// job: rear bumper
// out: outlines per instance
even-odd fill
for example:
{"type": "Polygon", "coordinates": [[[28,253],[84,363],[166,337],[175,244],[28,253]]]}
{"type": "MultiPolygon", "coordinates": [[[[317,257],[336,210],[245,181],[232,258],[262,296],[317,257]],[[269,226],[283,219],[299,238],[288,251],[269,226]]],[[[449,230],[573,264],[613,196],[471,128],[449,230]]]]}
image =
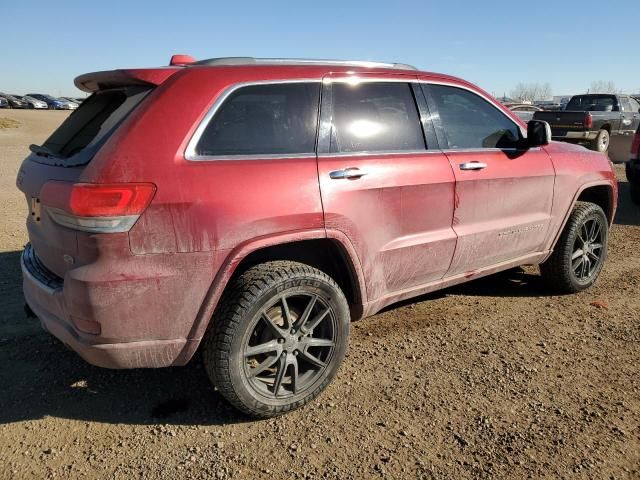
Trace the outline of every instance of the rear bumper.
{"type": "Polygon", "coordinates": [[[559,140],[586,141],[596,139],[598,132],[590,131],[584,131],[572,132],[570,131],[563,134],[553,134],[552,137],[553,140],[559,140]]]}
{"type": "Polygon", "coordinates": [[[177,304],[180,310],[167,308],[167,304],[155,295],[143,298],[133,296],[133,292],[142,287],[150,294],[162,282],[173,283],[176,279],[172,277],[159,278],[158,276],[111,284],[102,280],[98,282],[87,281],[79,283],[77,279],[62,280],[49,272],[39,262],[29,244],[21,256],[24,298],[27,304],[39,319],[44,329],[75,351],[88,362],[97,366],[116,369],[131,368],[152,368],[186,364],[199,343],[199,339],[189,339],[188,335],[200,303],[191,307],[177,304]],[[161,339],[153,339],[154,334],[166,333],[171,330],[185,332],[176,339],[168,335],[161,339]],[[194,311],[194,316],[185,318],[182,326],[179,321],[185,312],[194,311]],[[147,315],[140,313],[138,307],[143,301],[147,315]],[[127,297],[121,293],[130,288],[131,294],[127,297]],[[77,306],[85,305],[90,308],[82,309],[77,306]],[[94,328],[96,333],[87,333],[94,328]]]}

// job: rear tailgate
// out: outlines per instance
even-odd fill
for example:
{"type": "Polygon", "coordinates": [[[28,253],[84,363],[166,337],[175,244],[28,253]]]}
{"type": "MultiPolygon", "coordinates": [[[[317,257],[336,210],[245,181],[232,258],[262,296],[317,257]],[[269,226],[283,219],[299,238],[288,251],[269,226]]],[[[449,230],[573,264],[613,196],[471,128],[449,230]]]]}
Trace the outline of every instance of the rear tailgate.
{"type": "Polygon", "coordinates": [[[565,137],[570,132],[584,132],[588,130],[585,125],[585,111],[542,111],[534,113],[534,119],[548,122],[551,127],[553,137],[565,137]]]}
{"type": "MultiPolygon", "coordinates": [[[[162,81],[169,75],[152,75],[145,70],[146,77],[126,74],[129,71],[101,72],[81,76],[76,80],[77,86],[94,93],[63,122],[41,146],[30,146],[32,153],[23,161],[17,177],[17,187],[24,193],[29,209],[27,228],[30,242],[39,261],[52,273],[62,278],[69,269],[85,263],[87,259],[79,258],[79,236],[87,236],[91,234],[64,226],[55,220],[47,203],[41,196],[44,185],[51,181],[59,181],[71,184],[83,181],[82,175],[88,163],[107,140],[156,86],[149,80],[162,81]]],[[[162,72],[168,69],[158,69],[162,72]]]]}

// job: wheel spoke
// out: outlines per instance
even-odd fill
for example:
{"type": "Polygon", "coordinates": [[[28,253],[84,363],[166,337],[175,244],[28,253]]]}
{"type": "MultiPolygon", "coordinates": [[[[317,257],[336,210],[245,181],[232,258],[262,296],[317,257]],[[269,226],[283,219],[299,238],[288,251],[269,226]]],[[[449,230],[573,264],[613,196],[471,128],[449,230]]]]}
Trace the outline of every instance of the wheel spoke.
{"type": "Polygon", "coordinates": [[[594,219],[593,221],[592,219],[590,228],[587,230],[589,231],[588,238],[590,242],[593,241],[595,234],[597,223],[594,219]]]}
{"type": "Polygon", "coordinates": [[[254,346],[248,346],[245,352],[245,357],[249,357],[272,352],[280,352],[281,346],[277,340],[270,340],[270,341],[254,346]]]}
{"type": "Polygon", "coordinates": [[[282,296],[281,301],[283,314],[283,318],[285,322],[285,326],[284,328],[288,330],[292,327],[291,313],[287,302],[286,297],[282,296]]]}
{"type": "Polygon", "coordinates": [[[278,392],[281,386],[287,367],[287,361],[286,354],[282,353],[284,354],[280,355],[278,365],[274,382],[273,387],[273,393],[276,398],[278,396],[278,392]]]}
{"type": "Polygon", "coordinates": [[[331,347],[335,346],[335,342],[333,340],[327,339],[309,337],[302,340],[300,343],[303,348],[316,347],[331,347]]]}
{"type": "Polygon", "coordinates": [[[575,251],[571,258],[572,262],[573,261],[578,258],[583,256],[584,255],[584,251],[583,249],[579,249],[575,251]]]}
{"type": "Polygon", "coordinates": [[[326,363],[322,361],[313,355],[308,352],[301,350],[299,353],[298,358],[302,358],[303,359],[307,362],[319,368],[322,368],[326,366],[326,363]]]}
{"type": "Polygon", "coordinates": [[[590,262],[590,261],[587,256],[584,260],[581,272],[581,278],[584,278],[589,275],[588,274],[590,262]]]}
{"type": "Polygon", "coordinates": [[[583,264],[584,262],[584,258],[585,257],[581,256],[572,263],[572,268],[575,274],[578,275],[579,275],[577,271],[583,264]]]}
{"type": "Polygon", "coordinates": [[[292,370],[291,377],[291,386],[293,394],[297,393],[299,380],[298,377],[299,372],[298,369],[298,362],[296,357],[293,357],[293,359],[290,364],[291,370],[292,370]]]}
{"type": "Polygon", "coordinates": [[[254,368],[249,368],[249,378],[255,377],[271,367],[278,361],[279,357],[280,356],[276,355],[268,358],[254,368]]]}
{"type": "Polygon", "coordinates": [[[298,330],[302,330],[310,315],[315,305],[317,300],[317,296],[313,295],[310,300],[302,314],[293,327],[294,329],[298,330]]]}
{"type": "Polygon", "coordinates": [[[300,330],[305,334],[309,332],[314,330],[319,323],[324,319],[329,312],[330,310],[327,308],[321,312],[307,325],[303,325],[303,328],[300,330]]]}
{"type": "Polygon", "coordinates": [[[602,243],[593,243],[591,244],[592,250],[602,249],[602,243]]]}
{"type": "Polygon", "coordinates": [[[593,260],[594,263],[597,263],[599,260],[599,256],[597,255],[593,252],[590,252],[587,254],[591,260],[593,260]]]}
{"type": "Polygon", "coordinates": [[[267,325],[273,334],[276,338],[282,338],[283,336],[283,332],[281,328],[276,324],[274,322],[271,318],[267,313],[263,311],[261,314],[261,318],[267,325]]]}
{"type": "Polygon", "coordinates": [[[601,228],[599,222],[595,221],[594,220],[594,224],[595,226],[593,231],[593,235],[592,238],[591,236],[589,241],[592,243],[599,239],[601,228]]]}

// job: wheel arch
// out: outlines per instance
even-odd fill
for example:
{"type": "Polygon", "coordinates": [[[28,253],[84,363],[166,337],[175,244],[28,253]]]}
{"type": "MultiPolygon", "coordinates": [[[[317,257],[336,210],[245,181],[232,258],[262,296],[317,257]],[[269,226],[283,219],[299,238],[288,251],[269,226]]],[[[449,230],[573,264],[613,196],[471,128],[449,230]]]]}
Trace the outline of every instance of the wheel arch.
{"type": "Polygon", "coordinates": [[[272,237],[255,239],[244,243],[230,252],[215,276],[203,301],[188,337],[193,342],[188,342],[174,365],[184,365],[192,358],[209,326],[212,317],[225,290],[233,278],[252,266],[264,261],[281,260],[299,261],[319,269],[333,278],[343,290],[349,304],[352,321],[362,317],[363,307],[367,300],[363,273],[359,261],[352,244],[344,234],[336,231],[314,230],[310,231],[292,232],[272,237]]]}

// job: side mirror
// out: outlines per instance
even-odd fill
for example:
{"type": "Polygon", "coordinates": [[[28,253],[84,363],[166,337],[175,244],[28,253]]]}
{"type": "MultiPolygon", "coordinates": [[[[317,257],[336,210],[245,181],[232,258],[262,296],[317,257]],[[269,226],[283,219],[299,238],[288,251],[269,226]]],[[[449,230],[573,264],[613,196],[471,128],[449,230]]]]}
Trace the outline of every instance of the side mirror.
{"type": "Polygon", "coordinates": [[[552,135],[549,123],[539,120],[530,120],[527,125],[527,144],[529,148],[537,147],[547,145],[550,143],[552,135]]]}

